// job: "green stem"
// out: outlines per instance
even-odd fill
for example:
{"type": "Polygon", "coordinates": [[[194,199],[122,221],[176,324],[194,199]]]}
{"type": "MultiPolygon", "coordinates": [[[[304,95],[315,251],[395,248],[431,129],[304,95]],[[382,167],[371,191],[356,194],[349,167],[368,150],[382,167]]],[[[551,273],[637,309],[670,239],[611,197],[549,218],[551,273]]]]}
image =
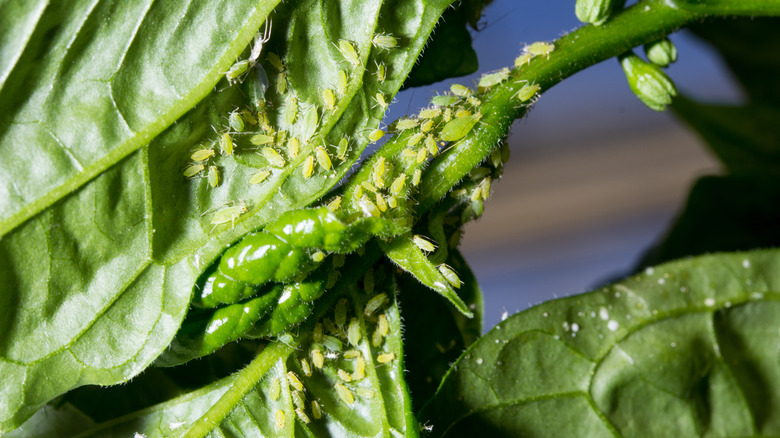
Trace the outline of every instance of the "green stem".
{"type": "Polygon", "coordinates": [[[712,0],[704,2],[697,0],[676,1],[672,0],[645,0],[619,13],[602,26],[586,25],[555,41],[555,49],[548,58],[537,57],[529,65],[513,71],[508,80],[488,95],[482,110],[483,117],[479,127],[475,129],[454,147],[437,157],[424,174],[418,201],[417,213],[421,214],[433,206],[473,168],[485,159],[505,136],[514,120],[522,116],[528,108],[513,101],[513,95],[527,83],[539,83],[543,92],[568,77],[590,66],[619,55],[640,45],[659,40],[689,24],[709,17],[743,15],[780,15],[780,0],[712,0]]]}

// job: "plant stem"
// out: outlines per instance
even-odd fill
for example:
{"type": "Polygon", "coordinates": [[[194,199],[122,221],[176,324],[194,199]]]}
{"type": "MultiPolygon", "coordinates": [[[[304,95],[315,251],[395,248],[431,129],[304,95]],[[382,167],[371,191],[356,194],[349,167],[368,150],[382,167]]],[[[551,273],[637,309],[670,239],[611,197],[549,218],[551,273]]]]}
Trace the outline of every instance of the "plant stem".
{"type": "Polygon", "coordinates": [[[709,17],[743,15],[780,15],[780,0],[718,0],[702,1],[646,0],[622,11],[600,26],[586,25],[555,41],[555,50],[547,57],[537,57],[526,66],[513,70],[508,81],[491,92],[486,98],[482,111],[483,117],[479,126],[457,144],[435,159],[424,175],[418,201],[417,215],[422,214],[443,197],[473,168],[485,159],[506,135],[513,121],[523,115],[527,109],[527,105],[521,105],[512,97],[526,84],[535,83],[540,85],[543,92],[568,77],[590,66],[619,55],[640,45],[659,40],[689,24],[709,17]]]}

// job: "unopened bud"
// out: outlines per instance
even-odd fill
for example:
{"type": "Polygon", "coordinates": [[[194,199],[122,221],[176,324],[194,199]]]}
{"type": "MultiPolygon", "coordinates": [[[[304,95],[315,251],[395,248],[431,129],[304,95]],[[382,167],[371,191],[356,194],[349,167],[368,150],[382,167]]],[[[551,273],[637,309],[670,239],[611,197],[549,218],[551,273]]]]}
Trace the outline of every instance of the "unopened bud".
{"type": "Polygon", "coordinates": [[[580,21],[587,23],[591,23],[597,26],[603,24],[609,17],[616,2],[615,0],[577,0],[575,7],[575,14],[580,21]]]}
{"type": "Polygon", "coordinates": [[[652,62],[662,67],[666,67],[677,60],[677,51],[675,45],[667,38],[656,42],[645,45],[644,49],[648,59],[652,62]]]}
{"type": "Polygon", "coordinates": [[[630,87],[637,97],[650,108],[657,111],[661,111],[665,110],[666,106],[672,102],[672,98],[678,94],[672,81],[661,69],[658,65],[646,62],[631,52],[619,57],[620,63],[626,75],[630,87]]]}

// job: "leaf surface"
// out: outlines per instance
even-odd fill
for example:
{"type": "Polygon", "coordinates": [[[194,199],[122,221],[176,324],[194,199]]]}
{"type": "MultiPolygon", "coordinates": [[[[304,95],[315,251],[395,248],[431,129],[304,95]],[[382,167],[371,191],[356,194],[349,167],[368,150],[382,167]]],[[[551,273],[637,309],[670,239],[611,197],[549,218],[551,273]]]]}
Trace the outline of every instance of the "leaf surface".
{"type": "Polygon", "coordinates": [[[780,336],[776,328],[780,322],[780,252],[776,251],[711,255],[658,266],[638,276],[588,294],[548,302],[513,316],[498,325],[464,353],[449,372],[439,390],[421,414],[421,421],[433,426],[434,436],[473,436],[478,433],[493,436],[729,436],[772,435],[780,434],[780,421],[774,413],[780,408],[780,364],[776,359],[780,336]]]}

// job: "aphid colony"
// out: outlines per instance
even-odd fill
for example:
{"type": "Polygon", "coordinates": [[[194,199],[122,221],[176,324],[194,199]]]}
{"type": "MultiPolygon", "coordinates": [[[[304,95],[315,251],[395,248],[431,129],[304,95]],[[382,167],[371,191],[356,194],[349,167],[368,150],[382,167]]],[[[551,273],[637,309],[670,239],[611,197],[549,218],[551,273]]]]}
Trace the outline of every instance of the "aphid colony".
{"type": "MultiPolygon", "coordinates": [[[[375,397],[371,382],[368,386],[360,384],[372,372],[369,368],[385,367],[397,358],[385,341],[391,330],[389,313],[385,311],[390,299],[386,293],[379,293],[365,299],[363,294],[353,294],[354,301],[344,297],[338,300],[332,311],[315,324],[313,329],[288,361],[290,368],[284,375],[271,379],[264,391],[272,401],[279,401],[283,385],[289,389],[296,417],[305,424],[321,419],[325,411],[336,408],[327,404],[333,402],[315,399],[309,400],[311,396],[305,385],[309,379],[317,379],[317,385],[322,385],[322,379],[326,380],[338,398],[338,402],[348,407],[362,399],[369,400],[375,397]],[[355,303],[363,306],[355,311],[355,303]]],[[[273,412],[276,430],[283,429],[287,423],[287,414],[280,408],[273,412]]],[[[291,339],[293,335],[284,334],[291,339]]]]}

